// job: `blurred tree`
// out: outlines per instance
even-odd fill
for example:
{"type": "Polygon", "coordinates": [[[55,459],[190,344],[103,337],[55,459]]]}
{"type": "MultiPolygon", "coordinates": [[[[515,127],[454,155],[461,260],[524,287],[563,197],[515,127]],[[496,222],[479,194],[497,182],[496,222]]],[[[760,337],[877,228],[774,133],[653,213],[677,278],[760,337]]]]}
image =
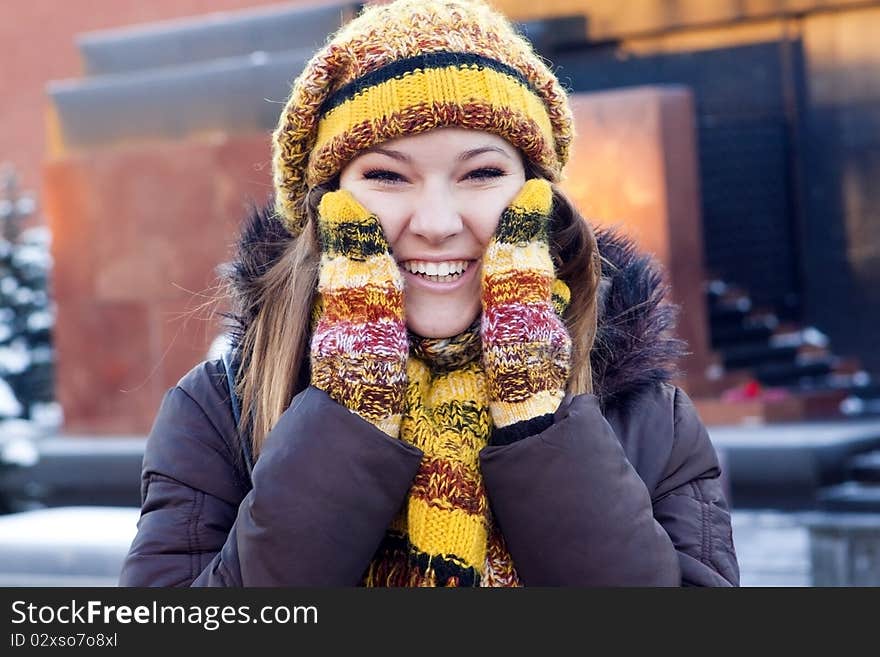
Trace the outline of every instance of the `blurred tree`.
{"type": "Polygon", "coordinates": [[[42,226],[24,229],[25,222],[34,213],[36,205],[31,195],[19,193],[15,171],[7,165],[0,173],[0,225],[2,232],[0,239],[0,419],[19,418],[35,420],[58,412],[54,400],[54,361],[51,334],[54,323],[54,308],[49,295],[49,273],[51,268],[50,235],[48,228],[42,226]]]}

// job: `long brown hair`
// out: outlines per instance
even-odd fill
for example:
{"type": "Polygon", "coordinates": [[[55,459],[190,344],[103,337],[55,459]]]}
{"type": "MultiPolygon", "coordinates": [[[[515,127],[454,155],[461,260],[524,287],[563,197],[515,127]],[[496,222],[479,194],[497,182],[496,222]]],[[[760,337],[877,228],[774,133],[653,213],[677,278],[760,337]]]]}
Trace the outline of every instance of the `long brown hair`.
{"type": "MultiPolygon", "coordinates": [[[[301,234],[290,242],[280,258],[256,281],[258,292],[252,310],[253,319],[247,327],[241,343],[241,364],[238,371],[237,390],[241,400],[240,432],[251,438],[253,454],[258,456],[264,439],[296,394],[309,385],[309,339],[311,316],[318,276],[320,249],[317,233],[317,209],[321,196],[337,186],[332,183],[312,189],[306,200],[307,223],[301,234]]],[[[590,361],[590,353],[596,332],[599,256],[593,231],[567,197],[554,184],[550,248],[557,274],[571,289],[571,302],[563,317],[573,341],[572,369],[567,388],[571,394],[591,393],[593,389],[590,361]]]]}

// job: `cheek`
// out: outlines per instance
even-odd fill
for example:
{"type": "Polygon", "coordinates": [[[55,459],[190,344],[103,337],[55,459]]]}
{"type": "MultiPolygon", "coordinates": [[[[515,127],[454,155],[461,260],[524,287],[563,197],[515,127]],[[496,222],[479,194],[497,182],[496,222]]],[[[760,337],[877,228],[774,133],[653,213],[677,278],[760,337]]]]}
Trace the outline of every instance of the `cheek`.
{"type": "Polygon", "coordinates": [[[400,237],[404,224],[404,222],[400,216],[394,213],[390,212],[387,207],[380,212],[373,212],[378,216],[384,234],[389,244],[393,247],[400,237]]]}
{"type": "Polygon", "coordinates": [[[485,248],[494,236],[501,216],[520,192],[525,181],[524,175],[521,176],[514,176],[505,181],[503,185],[476,196],[471,200],[468,206],[470,219],[469,224],[472,232],[485,248]]]}
{"type": "Polygon", "coordinates": [[[399,237],[405,225],[407,216],[403,201],[388,194],[363,192],[355,198],[372,214],[378,218],[384,234],[388,242],[393,246],[399,237]]]}
{"type": "Polygon", "coordinates": [[[471,215],[470,227],[472,232],[484,247],[488,245],[495,233],[502,214],[507,206],[507,204],[496,202],[488,202],[480,204],[471,215]]]}

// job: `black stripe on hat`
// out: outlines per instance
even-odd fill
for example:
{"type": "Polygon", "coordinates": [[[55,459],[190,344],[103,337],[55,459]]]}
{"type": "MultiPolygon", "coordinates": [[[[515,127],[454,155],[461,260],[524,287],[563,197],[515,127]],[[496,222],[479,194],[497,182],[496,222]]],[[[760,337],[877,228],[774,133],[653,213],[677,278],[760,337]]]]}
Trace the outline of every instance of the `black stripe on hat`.
{"type": "Polygon", "coordinates": [[[540,94],[518,70],[497,60],[472,53],[459,53],[442,51],[397,60],[368,73],[345,85],[329,96],[321,106],[319,116],[322,116],[354,97],[368,87],[375,86],[392,79],[401,77],[416,70],[434,69],[455,66],[472,66],[491,69],[511,77],[530,89],[540,99],[540,94]]]}

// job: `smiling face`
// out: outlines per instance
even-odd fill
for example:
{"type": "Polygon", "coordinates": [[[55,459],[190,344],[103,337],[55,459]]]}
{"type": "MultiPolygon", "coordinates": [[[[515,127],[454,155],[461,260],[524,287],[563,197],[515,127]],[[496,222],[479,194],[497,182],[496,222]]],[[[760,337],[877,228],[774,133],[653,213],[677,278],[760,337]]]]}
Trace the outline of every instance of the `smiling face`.
{"type": "Polygon", "coordinates": [[[410,329],[422,337],[449,337],[464,331],[481,311],[481,260],[504,210],[513,200],[525,182],[525,171],[519,151],[504,139],[491,133],[455,128],[442,128],[420,134],[391,140],[365,151],[347,165],[340,174],[340,188],[350,191],[357,201],[378,217],[405,280],[406,321],[410,329]]]}

